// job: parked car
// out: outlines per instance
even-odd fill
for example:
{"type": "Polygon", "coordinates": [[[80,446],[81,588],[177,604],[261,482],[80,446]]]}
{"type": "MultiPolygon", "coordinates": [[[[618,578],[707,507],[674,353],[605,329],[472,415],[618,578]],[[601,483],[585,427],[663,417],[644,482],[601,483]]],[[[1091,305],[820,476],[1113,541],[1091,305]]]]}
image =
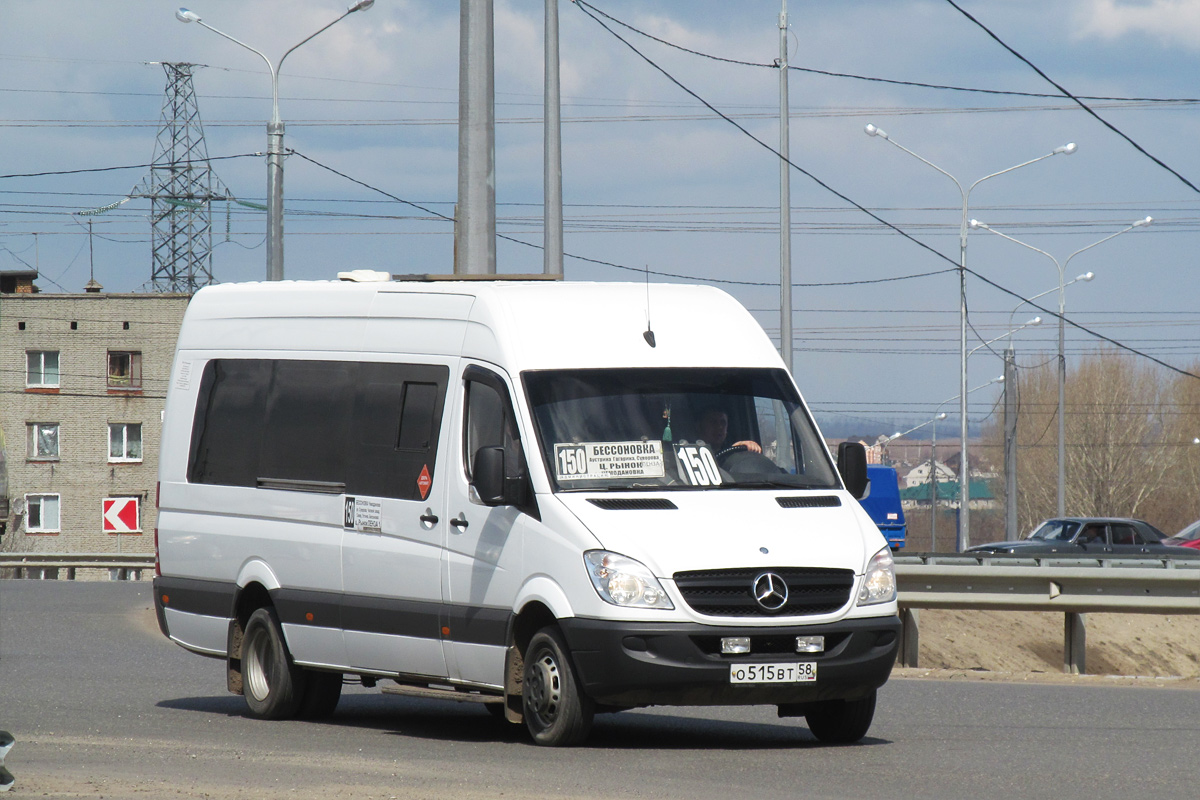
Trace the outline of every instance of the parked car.
{"type": "Polygon", "coordinates": [[[1095,517],[1065,517],[1045,520],[1023,540],[988,543],[969,548],[967,552],[982,552],[1028,554],[1134,555],[1143,554],[1168,555],[1197,555],[1194,550],[1172,546],[1164,541],[1169,537],[1149,523],[1138,519],[1095,517]]]}
{"type": "Polygon", "coordinates": [[[1200,550],[1200,521],[1196,521],[1182,529],[1176,534],[1164,540],[1164,543],[1173,546],[1183,547],[1200,550]]]}

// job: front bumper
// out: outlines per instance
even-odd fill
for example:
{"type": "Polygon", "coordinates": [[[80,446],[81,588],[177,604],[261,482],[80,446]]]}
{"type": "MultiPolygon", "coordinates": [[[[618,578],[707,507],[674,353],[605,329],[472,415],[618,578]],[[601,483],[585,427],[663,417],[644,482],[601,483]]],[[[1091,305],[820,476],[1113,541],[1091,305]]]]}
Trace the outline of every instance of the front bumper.
{"type": "Polygon", "coordinates": [[[824,700],[861,698],[886,682],[896,658],[900,627],[898,616],[846,620],[830,624],[771,627],[714,626],[692,623],[633,623],[581,618],[559,620],[584,691],[598,703],[612,706],[801,704],[824,700]],[[735,685],[730,683],[730,664],[812,661],[817,664],[817,681],[806,683],[735,685]],[[720,654],[720,638],[745,635],[751,638],[751,654],[732,656],[720,654]],[[825,636],[826,652],[815,654],[794,653],[795,636],[825,636]]]}

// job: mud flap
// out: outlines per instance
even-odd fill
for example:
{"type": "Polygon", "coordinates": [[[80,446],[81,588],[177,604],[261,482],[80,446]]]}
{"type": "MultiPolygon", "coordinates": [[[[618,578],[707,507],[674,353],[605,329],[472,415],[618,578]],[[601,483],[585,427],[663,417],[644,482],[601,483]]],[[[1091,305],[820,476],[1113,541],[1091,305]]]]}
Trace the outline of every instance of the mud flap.
{"type": "Polygon", "coordinates": [[[510,646],[506,649],[505,660],[505,719],[511,723],[523,723],[523,677],[524,665],[523,656],[516,646],[510,646]]]}
{"type": "Polygon", "coordinates": [[[240,621],[236,618],[230,621],[227,642],[227,687],[230,692],[239,695],[244,695],[243,680],[241,668],[241,658],[244,630],[240,621]]]}

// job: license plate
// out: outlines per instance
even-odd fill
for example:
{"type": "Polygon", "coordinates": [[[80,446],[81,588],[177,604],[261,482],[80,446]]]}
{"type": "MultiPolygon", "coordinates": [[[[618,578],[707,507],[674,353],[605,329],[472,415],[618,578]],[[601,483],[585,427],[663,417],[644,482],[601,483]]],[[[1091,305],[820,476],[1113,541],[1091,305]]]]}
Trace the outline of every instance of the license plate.
{"type": "Polygon", "coordinates": [[[792,662],[792,663],[730,664],[730,683],[735,684],[748,684],[814,682],[817,678],[817,664],[813,662],[792,662]]]}

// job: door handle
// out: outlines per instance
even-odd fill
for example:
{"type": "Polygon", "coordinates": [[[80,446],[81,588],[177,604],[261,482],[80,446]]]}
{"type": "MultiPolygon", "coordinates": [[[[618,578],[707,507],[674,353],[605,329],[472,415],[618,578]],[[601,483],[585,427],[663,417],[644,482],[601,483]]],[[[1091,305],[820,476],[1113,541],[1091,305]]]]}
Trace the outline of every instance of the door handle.
{"type": "Polygon", "coordinates": [[[454,527],[460,530],[465,530],[469,527],[469,523],[464,514],[460,513],[459,517],[451,519],[450,524],[454,527]]]}
{"type": "Polygon", "coordinates": [[[429,513],[420,515],[419,519],[422,523],[430,525],[436,525],[439,521],[439,516],[429,513]]]}

